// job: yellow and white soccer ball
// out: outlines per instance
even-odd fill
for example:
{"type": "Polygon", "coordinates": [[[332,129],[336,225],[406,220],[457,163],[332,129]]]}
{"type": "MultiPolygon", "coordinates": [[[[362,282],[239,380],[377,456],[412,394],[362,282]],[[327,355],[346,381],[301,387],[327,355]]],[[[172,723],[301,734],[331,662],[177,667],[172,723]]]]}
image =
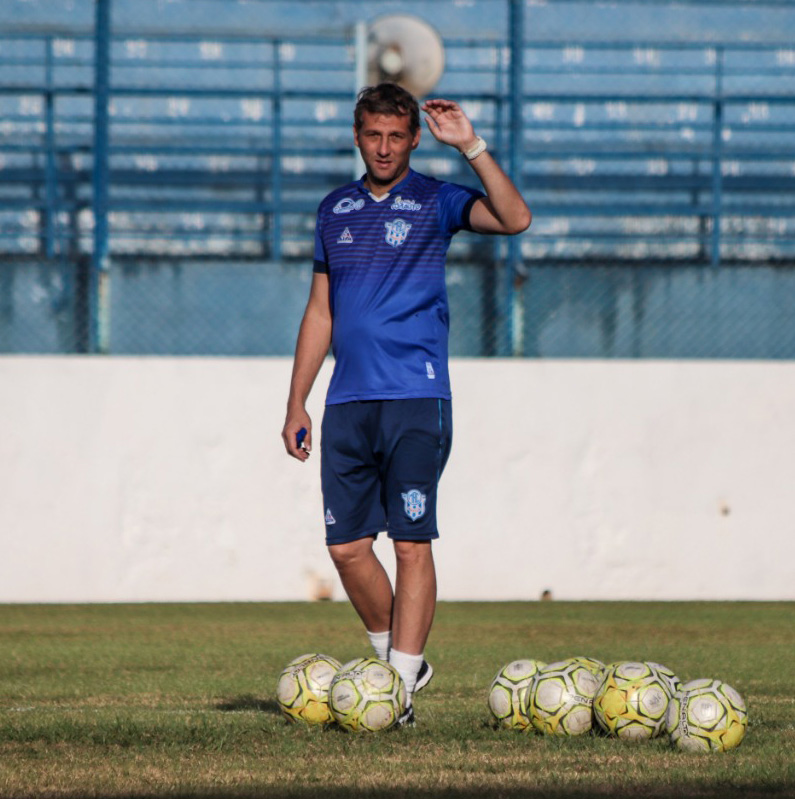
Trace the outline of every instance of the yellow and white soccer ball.
{"type": "Polygon", "coordinates": [[[500,727],[524,730],[530,727],[530,721],[521,709],[521,695],[527,688],[539,669],[545,666],[544,662],[533,659],[521,659],[510,662],[499,671],[491,683],[488,696],[488,705],[490,710],[500,727]]]}
{"type": "Polygon", "coordinates": [[[599,726],[611,736],[629,740],[643,740],[655,737],[663,733],[666,713],[671,697],[671,687],[677,679],[669,669],[645,662],[628,661],[614,664],[608,667],[594,698],[594,716],[599,726]],[[657,668],[664,668],[665,674],[660,673],[657,668]]]}
{"type": "Polygon", "coordinates": [[[599,679],[601,680],[607,667],[603,662],[597,659],[585,656],[577,656],[569,659],[569,660],[577,662],[583,665],[599,679]]]}
{"type": "Polygon", "coordinates": [[[338,660],[328,655],[312,653],[302,655],[291,661],[280,674],[277,685],[277,702],[282,712],[287,719],[294,722],[303,722],[310,725],[322,725],[334,722],[328,703],[328,693],[333,678],[341,666],[338,660]]]}
{"type": "Polygon", "coordinates": [[[329,705],[334,718],[341,727],[352,732],[377,732],[394,726],[406,706],[406,690],[404,682],[395,668],[386,662],[375,658],[357,658],[343,665],[334,677],[329,692],[329,705]]]}
{"type": "Polygon", "coordinates": [[[659,663],[647,661],[647,665],[653,667],[657,674],[668,687],[670,695],[673,696],[681,686],[681,680],[671,669],[664,665],[659,663]]]}
{"type": "Polygon", "coordinates": [[[666,731],[672,744],[677,748],[686,751],[726,751],[739,745],[744,738],[748,721],[746,705],[741,695],[727,683],[711,679],[698,679],[684,683],[674,695],[668,707],[666,718],[666,731]]]}
{"type": "Polygon", "coordinates": [[[599,680],[588,667],[574,658],[551,663],[540,669],[523,695],[522,708],[535,730],[548,735],[575,736],[586,733],[592,729],[593,723],[592,705],[594,696],[599,685],[599,680]]]}

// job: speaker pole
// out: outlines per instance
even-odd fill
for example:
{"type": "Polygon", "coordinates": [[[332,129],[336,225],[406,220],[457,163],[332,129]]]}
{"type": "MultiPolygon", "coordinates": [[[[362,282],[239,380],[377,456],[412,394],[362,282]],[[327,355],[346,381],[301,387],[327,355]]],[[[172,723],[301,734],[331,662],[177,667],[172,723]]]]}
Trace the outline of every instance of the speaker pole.
{"type": "MultiPolygon", "coordinates": [[[[354,92],[355,98],[361,89],[367,85],[368,59],[367,24],[364,20],[356,21],[355,30],[355,79],[356,83],[354,92]]],[[[353,147],[353,179],[357,180],[364,174],[365,166],[358,148],[353,147]]]]}
{"type": "MultiPolygon", "coordinates": [[[[510,138],[508,175],[521,194],[523,189],[522,171],[523,161],[523,121],[524,13],[525,0],[511,0],[509,36],[510,44],[510,138]]],[[[506,355],[519,356],[524,355],[524,311],[522,286],[527,277],[522,259],[520,236],[510,236],[508,243],[508,254],[506,296],[506,355]]]]}

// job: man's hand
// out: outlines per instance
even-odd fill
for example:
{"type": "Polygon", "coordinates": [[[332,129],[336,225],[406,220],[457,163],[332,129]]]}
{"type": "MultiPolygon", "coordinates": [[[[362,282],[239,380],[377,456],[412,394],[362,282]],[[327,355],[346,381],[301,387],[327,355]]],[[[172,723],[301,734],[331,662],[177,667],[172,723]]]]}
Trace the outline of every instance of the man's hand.
{"type": "Polygon", "coordinates": [[[431,133],[438,141],[454,147],[463,153],[476,145],[478,138],[475,133],[472,124],[460,107],[454,102],[442,99],[432,99],[425,102],[422,107],[422,111],[426,113],[426,122],[431,133]]]}
{"type": "MultiPolygon", "coordinates": [[[[482,183],[486,196],[477,199],[471,207],[469,221],[472,230],[481,233],[514,235],[520,233],[529,227],[532,216],[524,200],[512,182],[492,157],[481,149],[483,154],[468,162],[482,183]]],[[[463,154],[475,148],[479,140],[468,117],[455,102],[442,99],[432,99],[424,103],[422,110],[427,114],[426,122],[431,133],[438,141],[456,148],[463,154]]]]}
{"type": "Polygon", "coordinates": [[[312,427],[311,419],[305,411],[293,414],[288,414],[282,433],[283,440],[287,453],[293,457],[301,461],[306,461],[309,457],[311,449],[312,427]],[[298,435],[302,429],[307,432],[299,444],[298,435]]]}

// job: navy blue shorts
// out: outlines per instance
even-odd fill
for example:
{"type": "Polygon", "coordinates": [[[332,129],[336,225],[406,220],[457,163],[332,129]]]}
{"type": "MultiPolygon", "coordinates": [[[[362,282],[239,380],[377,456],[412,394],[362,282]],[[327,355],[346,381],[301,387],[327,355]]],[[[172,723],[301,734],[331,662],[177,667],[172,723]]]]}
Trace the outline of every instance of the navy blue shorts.
{"type": "Polygon", "coordinates": [[[452,439],[452,410],[450,400],[418,399],[362,401],[326,406],[321,429],[321,476],[327,545],[346,543],[386,531],[390,538],[397,540],[428,540],[438,538],[436,514],[438,482],[449,455],[452,439]]]}

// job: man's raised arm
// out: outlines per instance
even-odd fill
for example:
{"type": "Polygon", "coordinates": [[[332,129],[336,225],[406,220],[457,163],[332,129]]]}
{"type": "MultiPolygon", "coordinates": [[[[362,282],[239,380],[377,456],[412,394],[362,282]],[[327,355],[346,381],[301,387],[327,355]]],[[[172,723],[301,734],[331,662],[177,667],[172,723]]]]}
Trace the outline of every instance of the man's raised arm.
{"type": "Polygon", "coordinates": [[[438,141],[454,147],[464,155],[474,156],[469,162],[482,184],[487,196],[477,201],[471,209],[470,224],[473,230],[482,233],[517,234],[527,229],[531,223],[532,215],[524,200],[513,183],[487,150],[463,110],[454,102],[442,99],[433,99],[426,102],[421,109],[427,114],[426,122],[431,133],[438,141]]]}

